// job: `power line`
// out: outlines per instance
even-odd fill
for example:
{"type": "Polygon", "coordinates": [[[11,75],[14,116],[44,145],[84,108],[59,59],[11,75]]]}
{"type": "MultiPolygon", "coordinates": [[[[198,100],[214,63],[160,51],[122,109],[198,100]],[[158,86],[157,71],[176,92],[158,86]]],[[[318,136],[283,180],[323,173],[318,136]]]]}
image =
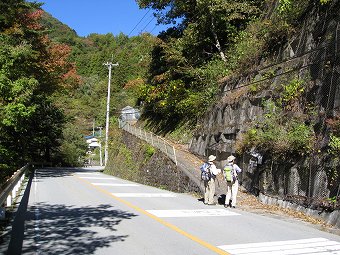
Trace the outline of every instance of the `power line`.
{"type": "Polygon", "coordinates": [[[130,32],[128,35],[128,38],[131,34],[142,21],[145,17],[150,11],[152,9],[149,9],[140,20],[130,32]]]}
{"type": "Polygon", "coordinates": [[[155,18],[154,16],[146,25],[141,31],[142,33],[146,28],[155,18]]]}
{"type": "MultiPolygon", "coordinates": [[[[199,16],[203,13],[204,10],[201,9],[201,10],[198,11],[200,12],[196,12],[195,15],[194,15],[190,18],[189,23],[192,23],[194,19],[195,18],[199,16]]],[[[159,24],[156,24],[149,33],[151,33],[158,25],[159,24]]],[[[203,20],[199,21],[198,25],[199,25],[203,22],[201,21],[203,20]]],[[[151,21],[144,27],[143,31],[144,30],[151,21]]],[[[154,16],[153,20],[155,18],[154,16]]]]}

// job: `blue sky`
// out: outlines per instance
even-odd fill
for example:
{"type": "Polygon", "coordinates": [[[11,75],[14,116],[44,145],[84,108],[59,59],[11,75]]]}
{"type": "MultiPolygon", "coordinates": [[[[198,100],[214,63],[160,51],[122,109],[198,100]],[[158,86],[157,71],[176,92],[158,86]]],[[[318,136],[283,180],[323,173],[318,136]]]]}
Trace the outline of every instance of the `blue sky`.
{"type": "Polygon", "coordinates": [[[92,33],[104,34],[111,33],[117,35],[121,32],[127,35],[132,36],[138,35],[142,32],[149,32],[156,35],[161,31],[165,30],[166,26],[156,26],[156,19],[153,15],[152,10],[140,10],[135,0],[40,0],[39,2],[43,3],[42,8],[60,21],[76,31],[79,36],[86,36],[92,33]]]}

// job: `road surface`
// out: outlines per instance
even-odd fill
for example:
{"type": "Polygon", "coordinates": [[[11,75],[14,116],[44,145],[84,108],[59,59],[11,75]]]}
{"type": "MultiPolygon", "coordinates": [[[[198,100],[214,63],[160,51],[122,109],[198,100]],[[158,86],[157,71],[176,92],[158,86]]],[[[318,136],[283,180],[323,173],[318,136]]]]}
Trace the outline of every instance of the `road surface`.
{"type": "Polygon", "coordinates": [[[36,170],[27,187],[14,222],[6,254],[116,254],[133,255],[148,254],[194,255],[216,254],[255,255],[296,254],[311,255],[320,254],[327,255],[340,254],[340,236],[321,231],[309,224],[289,218],[264,216],[232,208],[225,208],[221,205],[211,206],[205,205],[198,199],[189,194],[179,194],[106,175],[94,168],[48,168],[36,170]]]}

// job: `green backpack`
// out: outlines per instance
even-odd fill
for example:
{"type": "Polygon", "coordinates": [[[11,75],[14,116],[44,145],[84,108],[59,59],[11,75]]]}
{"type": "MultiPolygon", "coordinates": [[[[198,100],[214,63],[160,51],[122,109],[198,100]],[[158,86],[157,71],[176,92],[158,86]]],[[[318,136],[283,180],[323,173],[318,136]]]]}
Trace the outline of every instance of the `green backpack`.
{"type": "Polygon", "coordinates": [[[225,165],[225,169],[224,167],[226,181],[231,182],[233,180],[232,175],[232,166],[228,165],[226,167],[225,165]]]}

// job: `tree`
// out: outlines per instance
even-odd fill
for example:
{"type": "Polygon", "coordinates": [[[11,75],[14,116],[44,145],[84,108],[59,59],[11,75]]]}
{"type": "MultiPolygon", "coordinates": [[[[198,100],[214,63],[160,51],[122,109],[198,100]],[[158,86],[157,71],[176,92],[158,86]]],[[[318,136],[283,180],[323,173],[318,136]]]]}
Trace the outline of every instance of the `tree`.
{"type": "Polygon", "coordinates": [[[188,121],[195,122],[196,118],[206,110],[218,90],[217,80],[228,72],[226,62],[228,58],[225,53],[235,42],[236,35],[244,29],[251,20],[259,16],[262,1],[250,0],[240,0],[236,1],[226,0],[201,0],[197,1],[161,0],[156,1],[148,0],[137,1],[141,8],[153,8],[160,23],[177,23],[177,25],[169,29],[159,36],[160,41],[153,50],[153,56],[151,64],[149,82],[143,88],[139,99],[145,102],[145,112],[144,116],[157,122],[164,123],[163,127],[167,129],[171,123],[173,128],[182,121],[188,121]]]}
{"type": "Polygon", "coordinates": [[[159,23],[180,23],[176,26],[182,33],[181,40],[186,57],[194,63],[202,63],[207,60],[212,58],[214,53],[218,53],[223,61],[227,60],[224,52],[228,46],[232,43],[238,31],[243,30],[249,22],[260,14],[259,7],[263,1],[255,0],[240,0],[236,1],[230,0],[221,0],[179,1],[173,0],[163,1],[140,0],[138,2],[141,8],[154,8],[159,23]]]}
{"type": "Polygon", "coordinates": [[[65,120],[62,111],[55,106],[51,97],[56,90],[77,83],[77,76],[74,72],[74,66],[67,61],[70,51],[68,47],[51,42],[44,33],[44,28],[40,25],[39,20],[43,12],[38,4],[17,0],[15,1],[1,1],[0,6],[1,11],[0,22],[0,114],[1,118],[0,127],[0,158],[3,163],[15,167],[20,166],[28,161],[38,159],[50,160],[50,151],[59,145],[56,141],[60,138],[62,126],[65,120]],[[70,80],[75,81],[70,84],[70,80]]]}

